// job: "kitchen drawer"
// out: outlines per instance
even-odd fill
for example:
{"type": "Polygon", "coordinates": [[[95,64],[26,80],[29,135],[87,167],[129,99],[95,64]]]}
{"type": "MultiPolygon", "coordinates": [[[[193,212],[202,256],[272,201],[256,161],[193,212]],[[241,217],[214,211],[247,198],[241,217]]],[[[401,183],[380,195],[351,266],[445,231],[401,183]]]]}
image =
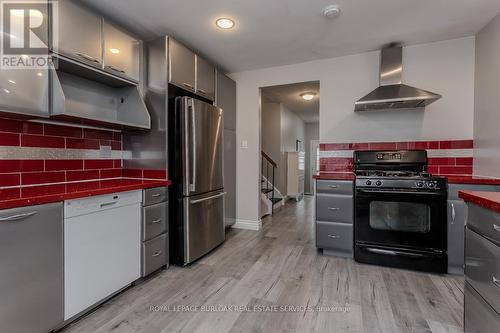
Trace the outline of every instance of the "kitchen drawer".
{"type": "Polygon", "coordinates": [[[352,195],[353,191],[353,181],[333,181],[321,180],[317,180],[316,188],[317,194],[341,194],[352,195]]]}
{"type": "Polygon", "coordinates": [[[466,333],[498,333],[500,330],[500,315],[494,311],[492,307],[487,304],[484,300],[470,285],[466,283],[465,292],[464,311],[465,309],[465,318],[464,324],[466,333]]]}
{"type": "Polygon", "coordinates": [[[316,220],[321,221],[337,222],[342,223],[347,223],[352,224],[353,220],[353,197],[346,195],[328,195],[316,194],[316,220]]]}
{"type": "Polygon", "coordinates": [[[168,264],[168,233],[165,233],[151,240],[144,242],[142,246],[142,275],[143,277],[148,275],[162,267],[168,264]]]}
{"type": "Polygon", "coordinates": [[[335,223],[327,222],[322,222],[318,221],[316,224],[316,247],[335,251],[348,253],[352,253],[353,245],[353,226],[348,224],[335,223]]]}
{"type": "Polygon", "coordinates": [[[468,204],[468,220],[467,224],[471,229],[484,236],[490,239],[500,245],[500,214],[490,210],[477,206],[473,204],[468,204]]]}
{"type": "Polygon", "coordinates": [[[168,203],[165,202],[149,206],[143,207],[142,224],[142,242],[153,238],[167,231],[168,223],[167,215],[168,203]]]}
{"type": "Polygon", "coordinates": [[[468,228],[466,231],[466,267],[465,269],[466,279],[496,311],[500,313],[500,246],[498,246],[468,228]]]}
{"type": "Polygon", "coordinates": [[[157,188],[147,189],[143,191],[143,205],[146,206],[151,205],[162,202],[168,200],[168,195],[167,188],[165,187],[159,187],[157,188]]]}

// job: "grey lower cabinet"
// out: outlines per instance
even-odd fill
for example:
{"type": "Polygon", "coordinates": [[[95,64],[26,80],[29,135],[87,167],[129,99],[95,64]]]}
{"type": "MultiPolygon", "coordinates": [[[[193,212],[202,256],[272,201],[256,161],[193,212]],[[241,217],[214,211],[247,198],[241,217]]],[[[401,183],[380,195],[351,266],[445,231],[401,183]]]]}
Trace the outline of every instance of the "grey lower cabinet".
{"type": "Polygon", "coordinates": [[[352,257],[353,251],[353,181],[317,180],[316,189],[315,237],[316,241],[316,247],[323,250],[323,253],[345,257],[352,257]]]}
{"type": "Polygon", "coordinates": [[[448,273],[452,274],[463,275],[464,271],[464,245],[465,229],[467,214],[467,206],[465,202],[459,199],[460,200],[448,200],[448,212],[447,239],[448,245],[447,249],[448,253],[448,273]]]}
{"type": "Polygon", "coordinates": [[[142,254],[141,263],[141,275],[144,277],[163,267],[168,266],[169,262],[168,212],[168,193],[166,187],[158,187],[160,188],[147,189],[143,191],[142,216],[142,241],[141,250],[142,254]]]}
{"type": "Polygon", "coordinates": [[[43,205],[26,207],[4,210],[0,210],[0,332],[28,333],[35,332],[45,333],[54,329],[63,322],[63,231],[63,207],[61,202],[43,205]]]}
{"type": "Polygon", "coordinates": [[[465,242],[465,267],[466,285],[464,305],[465,311],[465,331],[469,333],[487,333],[500,332],[500,214],[469,203],[468,208],[468,215],[465,242]]]}
{"type": "Polygon", "coordinates": [[[234,130],[224,129],[224,188],[226,192],[225,203],[225,214],[224,218],[226,227],[233,225],[236,221],[236,133],[234,130]]]}

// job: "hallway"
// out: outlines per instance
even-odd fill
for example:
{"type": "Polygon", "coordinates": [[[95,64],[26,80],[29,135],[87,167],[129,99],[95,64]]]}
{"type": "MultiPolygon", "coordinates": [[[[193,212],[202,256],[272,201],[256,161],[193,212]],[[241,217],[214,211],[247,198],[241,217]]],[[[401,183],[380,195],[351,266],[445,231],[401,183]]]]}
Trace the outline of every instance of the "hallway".
{"type": "Polygon", "coordinates": [[[228,231],[226,242],[212,253],[187,268],[172,267],[149,280],[128,290],[64,331],[73,333],[104,332],[201,332],[364,332],[368,333],[411,332],[463,332],[463,277],[442,276],[359,264],[350,259],[327,257],[317,252],[314,241],[314,197],[306,196],[300,203],[289,202],[273,216],[263,220],[263,229],[259,232],[232,229],[228,231]]]}

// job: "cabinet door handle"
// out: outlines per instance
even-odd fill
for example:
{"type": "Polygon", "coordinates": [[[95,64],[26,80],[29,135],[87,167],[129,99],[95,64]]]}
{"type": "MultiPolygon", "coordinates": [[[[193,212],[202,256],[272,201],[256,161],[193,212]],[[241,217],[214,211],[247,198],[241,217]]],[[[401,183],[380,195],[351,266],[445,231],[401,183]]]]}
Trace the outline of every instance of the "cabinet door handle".
{"type": "Polygon", "coordinates": [[[207,95],[208,94],[205,90],[201,89],[198,89],[198,92],[202,92],[200,93],[207,95]]]}
{"type": "Polygon", "coordinates": [[[329,234],[328,237],[332,239],[340,239],[340,236],[332,234],[329,234]]]}
{"type": "Polygon", "coordinates": [[[156,219],[158,220],[154,220],[150,223],[155,224],[159,223],[163,220],[161,219],[156,219]]]}
{"type": "Polygon", "coordinates": [[[336,185],[328,185],[328,187],[334,189],[338,188],[338,186],[336,185]]]}
{"type": "Polygon", "coordinates": [[[454,203],[451,203],[451,218],[452,216],[451,224],[454,224],[456,217],[456,213],[454,203]]]}
{"type": "Polygon", "coordinates": [[[34,215],[37,214],[37,211],[32,211],[34,212],[19,214],[0,218],[0,222],[18,221],[19,220],[25,219],[34,215]]]}
{"type": "Polygon", "coordinates": [[[341,208],[333,207],[328,207],[328,210],[333,211],[339,211],[340,209],[341,208]]]}
{"type": "Polygon", "coordinates": [[[162,253],[161,249],[160,251],[155,252],[152,256],[153,257],[157,257],[161,255],[162,253]]]}
{"type": "Polygon", "coordinates": [[[106,65],[105,67],[114,71],[119,72],[124,74],[127,73],[123,70],[114,66],[110,65],[106,65]]]}
{"type": "Polygon", "coordinates": [[[98,62],[100,61],[95,58],[91,56],[84,53],[76,53],[76,55],[88,61],[94,62],[96,63],[100,63],[98,62]]]}
{"type": "Polygon", "coordinates": [[[162,196],[161,195],[161,193],[155,193],[157,194],[153,194],[152,197],[155,198],[162,196]]]}
{"type": "Polygon", "coordinates": [[[493,229],[499,232],[500,232],[500,226],[499,226],[495,224],[493,224],[493,229]]]}
{"type": "Polygon", "coordinates": [[[498,279],[494,276],[492,278],[492,283],[498,288],[500,288],[500,280],[498,279]]]}
{"type": "Polygon", "coordinates": [[[194,86],[188,83],[182,83],[182,85],[191,89],[194,89],[194,86]]]}

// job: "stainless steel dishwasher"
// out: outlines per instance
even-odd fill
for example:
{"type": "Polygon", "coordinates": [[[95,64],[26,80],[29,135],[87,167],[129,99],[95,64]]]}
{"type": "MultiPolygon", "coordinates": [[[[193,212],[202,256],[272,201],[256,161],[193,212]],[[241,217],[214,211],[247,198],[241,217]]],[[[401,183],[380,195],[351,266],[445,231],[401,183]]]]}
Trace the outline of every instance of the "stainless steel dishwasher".
{"type": "Polygon", "coordinates": [[[4,332],[27,333],[45,333],[52,330],[63,321],[63,210],[62,203],[49,204],[4,210],[0,210],[0,330],[4,332]]]}

